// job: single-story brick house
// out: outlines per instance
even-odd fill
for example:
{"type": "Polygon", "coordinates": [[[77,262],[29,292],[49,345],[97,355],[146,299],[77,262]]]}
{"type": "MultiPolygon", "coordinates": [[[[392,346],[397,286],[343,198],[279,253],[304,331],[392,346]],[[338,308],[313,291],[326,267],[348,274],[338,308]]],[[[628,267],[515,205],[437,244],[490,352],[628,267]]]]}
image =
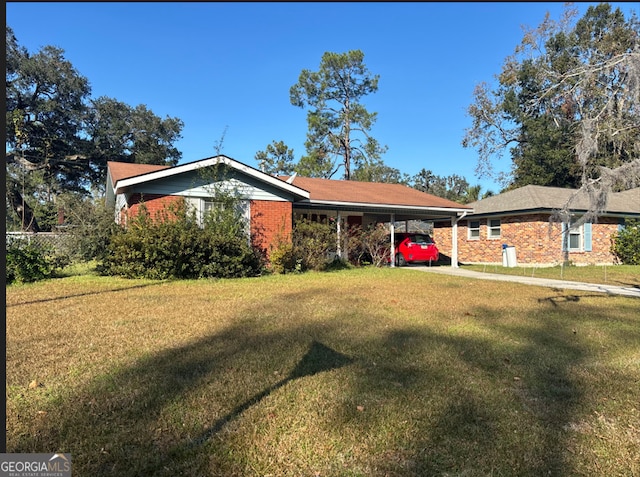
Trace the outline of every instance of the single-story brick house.
{"type": "MultiPolygon", "coordinates": [[[[286,177],[275,177],[223,155],[219,155],[173,167],[153,165],[108,162],[106,188],[106,205],[114,207],[115,221],[124,225],[129,217],[136,214],[142,201],[152,215],[178,198],[184,198],[200,218],[215,201],[215,191],[222,189],[232,191],[238,195],[252,241],[267,253],[278,236],[289,236],[295,216],[304,216],[317,219],[332,217],[338,220],[339,228],[351,225],[366,226],[373,223],[418,220],[447,220],[455,230],[459,215],[471,212],[471,208],[403,185],[322,179],[296,176],[286,177]]],[[[456,243],[451,243],[450,249],[455,251],[456,243]]]]}
{"type": "MultiPolygon", "coordinates": [[[[577,190],[533,185],[529,185],[468,204],[474,211],[458,219],[457,242],[458,260],[462,263],[503,263],[503,245],[514,246],[518,264],[552,265],[561,263],[565,255],[563,235],[567,233],[567,226],[550,220],[553,213],[563,207],[572,197],[577,190]]],[[[615,261],[610,251],[611,237],[629,218],[640,219],[640,187],[632,190],[610,194],[605,212],[596,222],[569,229],[568,246],[568,260],[576,264],[609,264],[615,261]]],[[[448,245],[454,232],[449,221],[434,222],[434,238],[444,254],[449,253],[448,245]]],[[[572,199],[571,210],[577,219],[587,211],[588,201],[586,195],[578,195],[572,199]]]]}

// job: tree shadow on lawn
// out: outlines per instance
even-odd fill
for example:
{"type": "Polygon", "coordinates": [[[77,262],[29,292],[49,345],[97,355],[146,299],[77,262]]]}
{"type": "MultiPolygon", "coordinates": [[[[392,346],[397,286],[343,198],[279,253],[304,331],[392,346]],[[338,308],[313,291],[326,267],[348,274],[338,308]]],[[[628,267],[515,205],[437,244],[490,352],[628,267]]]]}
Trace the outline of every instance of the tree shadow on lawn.
{"type": "Polygon", "coordinates": [[[28,305],[70,299],[102,294],[109,293],[115,293],[123,291],[127,291],[155,286],[164,285],[171,282],[168,280],[157,281],[157,282],[142,284],[127,286],[123,287],[106,289],[82,293],[70,295],[65,295],[23,302],[8,304],[5,307],[11,307],[28,305]]]}
{"type": "MultiPolygon", "coordinates": [[[[578,364],[586,357],[582,344],[561,325],[548,320],[512,330],[493,309],[473,310],[476,317],[499,333],[516,334],[520,343],[511,347],[507,356],[494,339],[458,335],[415,326],[351,336],[343,312],[334,310],[323,323],[292,318],[290,326],[265,329],[251,318],[255,314],[278,313],[282,301],[297,304],[298,313],[303,313],[302,303],[312,303],[315,296],[328,295],[339,310],[348,310],[358,304],[334,295],[331,290],[306,290],[300,293],[281,293],[273,302],[237,311],[238,324],[208,337],[137,360],[134,365],[94,379],[84,390],[73,391],[52,404],[45,419],[35,424],[31,435],[15,439],[8,452],[65,451],[73,454],[74,475],[211,475],[211,449],[225,445],[222,432],[226,425],[286,385],[299,379],[349,366],[352,381],[342,383],[342,391],[354,402],[362,400],[381,403],[379,412],[367,404],[359,421],[338,405],[325,424],[335,432],[350,430],[365,440],[368,432],[385,438],[371,443],[360,464],[369,470],[361,475],[441,475],[453,472],[469,475],[555,475],[570,473],[571,465],[564,452],[562,427],[571,421],[584,391],[568,372],[567,363],[578,364]],[[407,420],[406,428],[385,435],[388,420],[407,420]],[[282,380],[273,370],[291,369],[282,380]],[[454,360],[453,372],[443,364],[454,360]],[[559,354],[569,359],[554,360],[559,354]]],[[[579,319],[584,309],[564,310],[571,319],[579,319]]],[[[252,446],[248,439],[243,448],[234,448],[235,458],[252,446]]],[[[388,315],[371,315],[372,326],[388,315]]]]}
{"type": "Polygon", "coordinates": [[[552,316],[536,313],[529,318],[536,321],[511,323],[493,309],[475,309],[471,315],[496,334],[496,338],[419,330],[392,330],[382,337],[378,347],[402,350],[389,364],[378,363],[377,370],[361,377],[361,392],[372,387],[372,379],[378,383],[381,392],[392,381],[399,382],[408,396],[412,396],[413,411],[403,418],[415,424],[410,439],[400,438],[390,442],[385,452],[379,452],[386,457],[376,463],[377,475],[411,475],[419,476],[452,475],[478,476],[493,475],[535,476],[548,475],[571,475],[576,464],[574,455],[567,451],[568,428],[585,414],[587,395],[598,391],[586,388],[574,369],[591,356],[586,345],[571,327],[585,320],[585,315],[595,322],[607,319],[595,308],[576,306],[574,300],[570,298],[564,303],[560,300],[553,301],[552,316]],[[412,357],[424,354],[424,349],[432,349],[433,367],[427,366],[421,369],[411,365],[412,357]]]}
{"type": "MultiPolygon", "coordinates": [[[[162,444],[162,433],[179,426],[180,410],[173,416],[165,414],[164,409],[193,391],[219,380],[222,387],[234,372],[243,373],[242,361],[267,342],[281,340],[282,336],[248,335],[246,329],[239,327],[211,337],[143,359],[133,366],[96,379],[87,389],[75,395],[65,397],[63,402],[47,411],[47,422],[41,422],[30,436],[26,436],[11,445],[11,452],[34,452],[51,447],[53,442],[57,448],[73,453],[74,475],[161,475],[171,468],[176,469],[174,459],[193,458],[194,450],[253,405],[292,380],[345,365],[351,362],[349,358],[315,341],[310,344],[308,351],[286,378],[272,384],[264,381],[264,376],[258,377],[259,386],[247,386],[247,392],[262,386],[262,390],[229,411],[195,436],[198,428],[193,426],[187,433],[164,437],[166,443],[162,444]],[[177,440],[184,442],[173,449],[170,443],[177,440]],[[148,460],[138,461],[143,456],[148,460]]],[[[212,415],[221,415],[230,399],[221,388],[218,396],[211,396],[212,415]]],[[[240,393],[235,387],[231,393],[240,393]]]]}
{"type": "MultiPolygon", "coordinates": [[[[271,394],[293,381],[349,365],[353,359],[314,339],[319,329],[328,327],[291,322],[291,326],[271,331],[259,330],[265,323],[254,323],[253,314],[272,312],[262,303],[257,309],[238,310],[237,324],[217,334],[187,344],[138,359],[136,363],[97,377],[85,388],[57,396],[32,424],[29,434],[16,437],[9,444],[8,452],[38,452],[43,449],[65,449],[73,455],[74,475],[155,475],[206,474],[210,458],[204,445],[230,422],[271,394]],[[194,399],[201,416],[189,416],[181,406],[187,408],[194,399]],[[284,379],[278,379],[280,369],[292,369],[284,379]]],[[[284,293],[274,302],[304,300],[300,295],[284,293]]],[[[331,297],[331,290],[305,291],[304,299],[313,300],[314,293],[331,297]]],[[[273,305],[273,312],[282,309],[281,305],[273,305]]]]}
{"type": "Polygon", "coordinates": [[[228,423],[239,416],[251,407],[257,404],[263,399],[287,384],[295,380],[312,376],[321,372],[329,371],[343,367],[353,362],[353,359],[332,349],[314,340],[307,351],[287,377],[270,386],[259,393],[250,398],[217,421],[190,444],[190,447],[198,446],[203,444],[216,434],[228,423]]]}

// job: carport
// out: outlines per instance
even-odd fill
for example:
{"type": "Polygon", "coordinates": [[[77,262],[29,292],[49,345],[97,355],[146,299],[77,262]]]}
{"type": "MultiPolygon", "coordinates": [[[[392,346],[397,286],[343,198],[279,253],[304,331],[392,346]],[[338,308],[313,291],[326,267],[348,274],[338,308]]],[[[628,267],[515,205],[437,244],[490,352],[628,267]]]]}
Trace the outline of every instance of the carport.
{"type": "Polygon", "coordinates": [[[376,183],[312,178],[292,176],[283,179],[290,183],[309,192],[309,198],[293,201],[293,211],[295,215],[304,215],[314,218],[334,217],[337,221],[338,229],[338,255],[342,257],[339,243],[343,225],[359,225],[366,226],[377,223],[389,223],[391,236],[390,244],[391,258],[391,266],[395,265],[395,251],[393,246],[395,239],[395,223],[412,220],[432,221],[450,219],[452,228],[451,267],[457,267],[457,223],[467,214],[472,212],[472,208],[399,184],[376,183]]]}

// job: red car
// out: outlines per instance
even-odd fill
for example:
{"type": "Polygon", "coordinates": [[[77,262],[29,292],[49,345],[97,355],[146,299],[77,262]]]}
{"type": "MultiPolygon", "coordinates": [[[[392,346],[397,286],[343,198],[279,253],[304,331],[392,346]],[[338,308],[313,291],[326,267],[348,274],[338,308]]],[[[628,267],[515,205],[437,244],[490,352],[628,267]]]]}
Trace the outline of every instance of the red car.
{"type": "Polygon", "coordinates": [[[419,262],[437,262],[439,259],[439,251],[430,235],[421,233],[395,233],[395,262],[396,266],[403,266],[408,263],[419,262]]]}

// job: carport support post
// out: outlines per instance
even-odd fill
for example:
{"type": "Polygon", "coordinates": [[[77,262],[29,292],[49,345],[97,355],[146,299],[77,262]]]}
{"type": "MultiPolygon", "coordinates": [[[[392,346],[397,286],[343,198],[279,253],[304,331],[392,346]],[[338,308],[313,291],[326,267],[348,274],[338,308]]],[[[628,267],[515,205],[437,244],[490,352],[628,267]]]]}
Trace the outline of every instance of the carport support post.
{"type": "Polygon", "coordinates": [[[340,260],[342,258],[341,241],[341,215],[339,211],[336,211],[337,219],[336,218],[337,230],[337,256],[340,260]]]}
{"type": "Polygon", "coordinates": [[[392,213],[390,217],[390,247],[391,267],[395,267],[395,214],[392,213]]]}
{"type": "Polygon", "coordinates": [[[451,267],[456,268],[458,267],[458,229],[457,225],[458,221],[456,217],[451,217],[452,231],[452,244],[451,263],[451,267]]]}
{"type": "Polygon", "coordinates": [[[457,225],[459,221],[463,219],[467,214],[466,210],[462,215],[458,217],[454,216],[451,217],[452,231],[452,242],[451,265],[452,268],[459,268],[458,263],[458,229],[457,225]]]}

